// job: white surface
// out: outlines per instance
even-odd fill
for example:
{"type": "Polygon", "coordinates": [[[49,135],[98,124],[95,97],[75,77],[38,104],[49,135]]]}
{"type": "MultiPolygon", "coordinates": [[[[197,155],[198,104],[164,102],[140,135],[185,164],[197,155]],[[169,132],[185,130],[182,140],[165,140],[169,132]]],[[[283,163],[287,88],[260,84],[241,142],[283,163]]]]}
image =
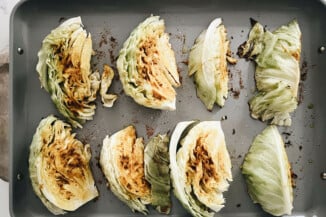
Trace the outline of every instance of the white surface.
{"type": "Polygon", "coordinates": [[[0,179],[0,216],[3,217],[10,217],[9,210],[9,183],[7,182],[5,182],[0,179]]]}
{"type": "MultiPolygon", "coordinates": [[[[1,65],[6,62],[8,62],[9,42],[9,23],[11,10],[18,1],[19,0],[0,0],[0,25],[1,29],[0,40],[0,65],[1,65]]],[[[0,179],[0,217],[10,217],[9,210],[9,183],[5,182],[0,179]]]]}
{"type": "Polygon", "coordinates": [[[14,6],[18,1],[19,0],[0,0],[0,25],[1,29],[0,40],[0,65],[6,62],[8,62],[9,42],[9,23],[10,15],[11,11],[14,6]]]}

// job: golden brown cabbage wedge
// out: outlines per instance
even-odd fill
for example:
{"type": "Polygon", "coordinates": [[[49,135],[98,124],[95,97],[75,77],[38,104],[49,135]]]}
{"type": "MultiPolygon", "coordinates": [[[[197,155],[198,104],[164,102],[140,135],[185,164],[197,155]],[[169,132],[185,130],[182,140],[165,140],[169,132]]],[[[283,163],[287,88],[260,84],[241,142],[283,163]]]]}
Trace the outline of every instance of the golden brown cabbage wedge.
{"type": "Polygon", "coordinates": [[[89,145],[83,145],[79,140],[75,139],[75,134],[72,134],[70,125],[59,120],[51,115],[41,121],[34,135],[32,143],[30,147],[29,164],[29,171],[30,177],[34,191],[48,209],[54,214],[63,214],[67,211],[73,211],[94,198],[98,196],[98,192],[96,188],[89,164],[91,154],[89,145]]]}

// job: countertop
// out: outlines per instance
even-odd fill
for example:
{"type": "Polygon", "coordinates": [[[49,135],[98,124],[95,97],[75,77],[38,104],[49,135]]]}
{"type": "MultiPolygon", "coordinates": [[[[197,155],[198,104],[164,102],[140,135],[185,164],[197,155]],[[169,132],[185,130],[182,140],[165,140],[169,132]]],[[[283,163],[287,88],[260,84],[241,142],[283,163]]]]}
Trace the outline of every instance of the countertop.
{"type": "MultiPolygon", "coordinates": [[[[19,0],[0,0],[0,24],[1,28],[0,41],[0,98],[0,141],[1,145],[0,150],[0,174],[2,178],[6,178],[8,175],[9,156],[8,149],[9,144],[8,133],[8,96],[9,92],[8,87],[8,77],[9,45],[9,22],[11,10],[18,1],[19,0]]],[[[0,179],[0,217],[9,217],[9,183],[0,179]]]]}

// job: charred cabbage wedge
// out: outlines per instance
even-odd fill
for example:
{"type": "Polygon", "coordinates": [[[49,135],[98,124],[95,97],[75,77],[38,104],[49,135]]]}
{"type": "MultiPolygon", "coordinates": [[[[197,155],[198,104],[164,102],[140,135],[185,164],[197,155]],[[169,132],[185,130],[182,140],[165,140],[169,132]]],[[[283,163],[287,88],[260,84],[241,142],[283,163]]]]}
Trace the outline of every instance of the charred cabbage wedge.
{"type": "Polygon", "coordinates": [[[38,196],[49,211],[56,215],[63,214],[67,211],[73,211],[94,198],[98,196],[98,192],[96,188],[89,164],[91,157],[90,146],[82,144],[79,140],[75,139],[75,134],[72,134],[70,125],[59,120],[53,116],[49,116],[41,121],[35,133],[30,147],[29,164],[29,173],[34,192],[38,196]]]}
{"type": "Polygon", "coordinates": [[[249,101],[251,113],[252,117],[264,121],[271,120],[271,123],[282,126],[291,126],[291,120],[290,113],[294,111],[297,107],[298,101],[297,99],[300,76],[300,69],[299,65],[301,52],[301,32],[297,21],[294,20],[286,25],[282,26],[273,32],[266,31],[261,24],[255,21],[252,29],[249,34],[249,39],[243,44],[239,48],[238,52],[241,57],[245,57],[254,60],[256,64],[255,78],[258,91],[258,94],[249,101]]]}
{"type": "Polygon", "coordinates": [[[170,143],[170,158],[171,176],[174,193],[186,210],[194,216],[199,217],[212,217],[217,212],[224,207],[224,202],[223,193],[229,188],[229,183],[232,179],[230,158],[225,143],[224,135],[219,121],[213,121],[195,122],[191,121],[189,122],[180,122],[176,127],[172,135],[170,143]]]}
{"type": "Polygon", "coordinates": [[[59,112],[71,123],[73,127],[81,127],[86,120],[91,120],[95,112],[95,107],[96,94],[100,85],[100,77],[99,73],[91,71],[90,64],[92,52],[92,44],[91,35],[84,30],[80,17],[76,17],[68,20],[55,29],[43,39],[42,47],[38,53],[38,61],[36,69],[39,75],[41,85],[51,96],[51,98],[59,112]]]}
{"type": "Polygon", "coordinates": [[[110,189],[120,200],[129,206],[133,210],[147,215],[148,211],[145,205],[151,203],[151,192],[149,183],[145,180],[144,163],[144,146],[142,138],[136,138],[136,132],[134,126],[129,126],[115,133],[111,137],[107,136],[103,141],[102,149],[100,155],[100,164],[103,172],[108,181],[110,189]]]}
{"type": "Polygon", "coordinates": [[[150,108],[166,110],[175,110],[176,93],[173,87],[177,87],[180,86],[179,76],[177,69],[174,53],[169,42],[169,38],[168,34],[164,32],[165,28],[164,21],[157,16],[151,16],[137,26],[132,32],[120,51],[117,62],[117,66],[121,82],[125,93],[130,96],[139,104],[150,108]]]}
{"type": "Polygon", "coordinates": [[[197,90],[197,95],[205,105],[211,111],[215,103],[222,107],[224,105],[228,92],[228,80],[227,59],[234,63],[237,61],[227,56],[229,49],[229,42],[226,36],[226,30],[220,17],[211,22],[207,30],[204,30],[197,38],[189,54],[189,76],[194,75],[194,78],[197,90]]]}
{"type": "Polygon", "coordinates": [[[265,211],[275,216],[290,215],[293,208],[293,192],[292,185],[290,164],[289,164],[283,141],[280,134],[275,126],[268,126],[264,131],[255,138],[244,160],[242,167],[242,172],[246,180],[248,192],[254,203],[259,203],[265,211]]]}
{"type": "Polygon", "coordinates": [[[170,193],[170,171],[169,164],[170,166],[169,157],[169,138],[166,134],[164,135],[158,135],[152,138],[146,146],[145,151],[144,161],[145,167],[145,179],[150,183],[151,187],[151,205],[155,207],[160,213],[169,214],[172,206],[171,202],[170,193]]]}

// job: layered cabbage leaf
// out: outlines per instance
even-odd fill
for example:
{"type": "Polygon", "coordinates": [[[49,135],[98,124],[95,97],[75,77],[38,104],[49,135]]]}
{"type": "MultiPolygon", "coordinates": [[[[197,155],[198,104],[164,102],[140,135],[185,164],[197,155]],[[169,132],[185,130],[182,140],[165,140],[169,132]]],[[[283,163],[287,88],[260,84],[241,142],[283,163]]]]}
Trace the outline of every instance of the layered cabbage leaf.
{"type": "Polygon", "coordinates": [[[258,94],[249,102],[252,117],[257,119],[266,120],[271,120],[272,124],[283,126],[291,126],[291,120],[290,113],[294,111],[297,107],[298,102],[297,97],[300,78],[300,69],[299,65],[301,52],[301,32],[297,21],[293,20],[286,25],[281,26],[273,32],[268,31],[259,23],[255,21],[251,31],[250,31],[248,40],[239,47],[238,53],[241,57],[245,57],[254,60],[256,63],[255,77],[258,94]]]}
{"type": "Polygon", "coordinates": [[[155,207],[160,213],[169,214],[172,206],[170,194],[171,185],[170,182],[170,173],[169,148],[169,138],[166,133],[164,136],[160,134],[150,139],[145,148],[144,162],[145,168],[145,179],[150,183],[151,187],[151,205],[155,207]]]}
{"type": "Polygon", "coordinates": [[[228,94],[228,77],[227,60],[230,60],[230,62],[235,63],[236,61],[230,57],[228,57],[229,46],[229,42],[227,39],[226,29],[222,22],[222,18],[217,18],[211,22],[207,30],[205,30],[199,35],[189,53],[189,76],[194,75],[194,79],[197,91],[197,95],[205,105],[208,110],[212,110],[215,103],[222,107],[223,107],[228,94]]]}
{"type": "Polygon", "coordinates": [[[276,126],[272,125],[262,131],[254,140],[248,152],[245,157],[242,167],[242,172],[246,181],[249,194],[254,203],[259,203],[265,211],[275,216],[290,215],[293,208],[293,194],[291,172],[290,166],[282,138],[278,131],[276,126]]]}
{"type": "Polygon", "coordinates": [[[51,115],[41,121],[35,133],[30,147],[29,162],[29,173],[33,189],[36,194],[47,208],[51,212],[56,215],[66,213],[66,211],[73,211],[89,201],[97,197],[98,193],[94,181],[89,164],[91,157],[90,144],[83,145],[80,141],[75,138],[75,134],[71,134],[71,126],[51,115]]]}
{"type": "Polygon", "coordinates": [[[100,85],[100,76],[98,72],[92,72],[90,65],[92,51],[92,42],[91,35],[85,31],[80,17],[76,17],[67,20],[48,34],[42,42],[42,46],[38,54],[38,62],[36,67],[42,87],[51,95],[51,98],[59,112],[71,123],[73,127],[81,127],[86,120],[91,120],[95,112],[96,106],[94,102],[96,99],[96,95],[100,85]]]}
{"type": "Polygon", "coordinates": [[[137,138],[135,129],[133,126],[129,126],[111,135],[105,137],[100,155],[100,166],[107,180],[110,189],[118,198],[132,209],[132,211],[137,211],[147,215],[148,211],[145,205],[151,203],[151,193],[150,184],[145,180],[144,163],[144,149],[143,138],[137,138]]]}
{"type": "Polygon", "coordinates": [[[231,165],[231,161],[226,147],[224,134],[219,121],[208,121],[198,122],[191,121],[187,122],[180,122],[176,127],[171,137],[170,146],[170,158],[171,176],[174,193],[184,207],[192,216],[201,217],[212,217],[217,212],[224,207],[225,200],[222,193],[228,189],[229,184],[232,180],[231,165]]]}
{"type": "Polygon", "coordinates": [[[130,96],[139,104],[150,108],[166,110],[175,110],[176,97],[176,93],[173,87],[177,87],[180,86],[180,82],[176,64],[175,56],[169,41],[169,37],[167,33],[165,33],[165,26],[164,21],[157,16],[150,16],[133,30],[128,38],[124,43],[123,47],[120,51],[117,61],[117,66],[121,82],[125,93],[130,96]]]}

